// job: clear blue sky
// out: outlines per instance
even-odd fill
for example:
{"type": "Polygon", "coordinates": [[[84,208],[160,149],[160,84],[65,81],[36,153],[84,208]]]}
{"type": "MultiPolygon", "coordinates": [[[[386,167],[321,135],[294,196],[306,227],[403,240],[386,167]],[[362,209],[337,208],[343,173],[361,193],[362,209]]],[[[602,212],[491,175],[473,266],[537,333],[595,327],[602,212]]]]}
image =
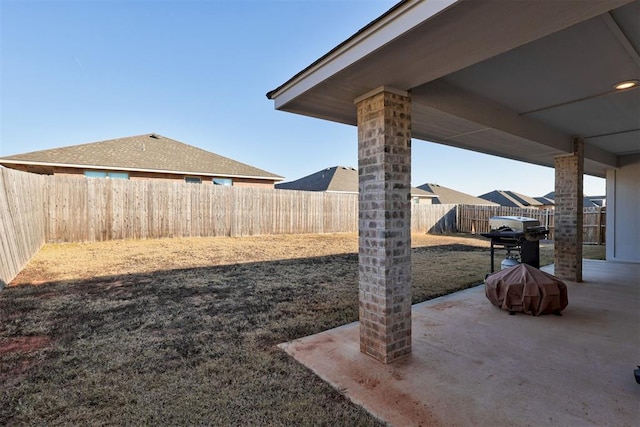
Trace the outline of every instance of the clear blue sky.
{"type": "MultiPolygon", "coordinates": [[[[396,0],[378,0],[134,1],[22,1],[0,0],[1,73],[0,78],[0,156],[155,132],[168,137],[253,165],[293,180],[325,168],[338,165],[357,167],[357,128],[274,110],[273,102],[264,96],[394,5],[396,0]]],[[[554,189],[554,170],[416,140],[413,144],[412,185],[435,182],[476,196],[499,188],[538,197],[554,189]]],[[[605,181],[585,176],[585,194],[594,195],[605,193],[605,181]]]]}

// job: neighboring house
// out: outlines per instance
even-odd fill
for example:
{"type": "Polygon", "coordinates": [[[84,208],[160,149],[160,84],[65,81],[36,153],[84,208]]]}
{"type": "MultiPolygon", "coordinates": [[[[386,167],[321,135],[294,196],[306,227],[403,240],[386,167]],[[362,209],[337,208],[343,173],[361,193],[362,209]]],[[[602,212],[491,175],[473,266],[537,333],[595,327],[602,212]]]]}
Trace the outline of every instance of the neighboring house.
{"type": "Polygon", "coordinates": [[[479,196],[478,197],[498,204],[507,207],[530,208],[542,208],[543,204],[534,198],[511,191],[496,190],[479,196]]]}
{"type": "MultiPolygon", "coordinates": [[[[307,191],[311,191],[341,193],[358,194],[359,185],[357,169],[351,167],[335,166],[314,173],[294,181],[281,183],[274,185],[278,189],[285,189],[307,191]]],[[[414,203],[431,204],[436,195],[431,192],[413,187],[411,189],[411,195],[414,203]]]]}
{"type": "Polygon", "coordinates": [[[603,195],[599,196],[601,195],[597,196],[584,196],[589,198],[589,200],[597,206],[600,207],[605,207],[606,205],[606,196],[603,195]]]}
{"type": "Polygon", "coordinates": [[[437,194],[433,202],[435,204],[456,204],[479,205],[497,205],[497,204],[471,195],[438,185],[438,184],[425,183],[417,188],[437,194]]]}
{"type": "MultiPolygon", "coordinates": [[[[583,207],[588,208],[601,207],[605,206],[605,202],[606,196],[589,196],[583,195],[583,207]]],[[[553,204],[555,204],[554,200],[555,198],[555,192],[551,192],[542,197],[552,201],[553,204]]]]}
{"type": "Polygon", "coordinates": [[[273,188],[275,183],[283,180],[282,177],[263,170],[175,140],[154,133],[103,141],[13,155],[0,158],[0,165],[10,168],[38,174],[84,176],[90,178],[132,179],[130,180],[153,179],[178,180],[193,183],[208,183],[220,185],[263,187],[273,188]]]}
{"type": "Polygon", "coordinates": [[[545,196],[541,196],[539,197],[534,197],[534,199],[542,204],[541,208],[547,209],[551,209],[555,208],[555,204],[554,200],[545,196]]]}

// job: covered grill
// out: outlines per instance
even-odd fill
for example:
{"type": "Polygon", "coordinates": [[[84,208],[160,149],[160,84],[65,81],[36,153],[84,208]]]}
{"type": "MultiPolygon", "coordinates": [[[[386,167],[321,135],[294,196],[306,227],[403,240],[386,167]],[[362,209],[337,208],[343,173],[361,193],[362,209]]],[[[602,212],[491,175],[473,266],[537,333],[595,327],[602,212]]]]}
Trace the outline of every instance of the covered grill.
{"type": "Polygon", "coordinates": [[[482,235],[491,239],[491,273],[494,273],[494,252],[496,248],[506,250],[507,258],[501,263],[502,271],[489,275],[485,279],[485,292],[488,299],[495,305],[512,314],[519,312],[535,315],[555,313],[559,314],[568,304],[567,289],[564,283],[550,274],[540,271],[539,241],[547,236],[550,231],[545,227],[541,226],[538,220],[532,218],[517,216],[496,216],[489,219],[491,231],[482,235]]]}
{"type": "Polygon", "coordinates": [[[480,233],[483,236],[491,239],[491,273],[494,273],[494,257],[495,249],[503,249],[507,251],[507,258],[503,261],[503,265],[514,265],[520,262],[536,268],[540,268],[539,247],[539,241],[547,236],[549,232],[548,228],[541,226],[537,219],[519,216],[497,216],[489,218],[490,233],[480,233]]]}

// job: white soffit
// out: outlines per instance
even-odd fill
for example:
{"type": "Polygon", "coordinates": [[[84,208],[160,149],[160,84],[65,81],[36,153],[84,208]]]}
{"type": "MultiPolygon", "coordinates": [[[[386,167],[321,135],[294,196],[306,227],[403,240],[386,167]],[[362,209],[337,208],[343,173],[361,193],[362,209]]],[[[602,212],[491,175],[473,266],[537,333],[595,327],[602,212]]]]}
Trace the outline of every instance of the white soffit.
{"type": "Polygon", "coordinates": [[[267,93],[277,109],[348,124],[356,125],[356,110],[352,100],[377,87],[386,86],[411,92],[413,137],[543,165],[553,165],[553,155],[570,152],[572,136],[585,138],[586,173],[604,177],[604,168],[617,166],[617,155],[640,151],[640,89],[614,93],[612,85],[623,80],[640,78],[640,30],[640,0],[521,0],[409,1],[398,4],[387,13],[275,90],[267,93]]]}

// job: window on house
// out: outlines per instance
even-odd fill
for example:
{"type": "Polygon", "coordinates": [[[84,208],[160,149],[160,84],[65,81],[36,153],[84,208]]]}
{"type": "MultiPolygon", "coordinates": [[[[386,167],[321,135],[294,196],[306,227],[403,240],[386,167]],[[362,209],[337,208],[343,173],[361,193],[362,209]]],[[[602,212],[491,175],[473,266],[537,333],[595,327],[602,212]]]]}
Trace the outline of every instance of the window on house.
{"type": "Polygon", "coordinates": [[[84,172],[84,176],[90,178],[100,178],[121,179],[129,179],[129,175],[128,172],[110,172],[104,171],[88,170],[84,172]]]}
{"type": "Polygon", "coordinates": [[[109,172],[108,175],[109,178],[114,179],[123,179],[128,180],[129,178],[129,174],[126,172],[109,172]]]}
{"type": "Polygon", "coordinates": [[[232,179],[228,178],[213,178],[213,184],[215,185],[232,186],[232,179]]]}
{"type": "Polygon", "coordinates": [[[197,177],[186,177],[184,178],[186,183],[190,183],[199,184],[201,183],[201,178],[197,177]]]}
{"type": "Polygon", "coordinates": [[[97,171],[89,170],[84,172],[85,177],[92,178],[105,178],[107,177],[107,173],[103,171],[97,171]]]}

